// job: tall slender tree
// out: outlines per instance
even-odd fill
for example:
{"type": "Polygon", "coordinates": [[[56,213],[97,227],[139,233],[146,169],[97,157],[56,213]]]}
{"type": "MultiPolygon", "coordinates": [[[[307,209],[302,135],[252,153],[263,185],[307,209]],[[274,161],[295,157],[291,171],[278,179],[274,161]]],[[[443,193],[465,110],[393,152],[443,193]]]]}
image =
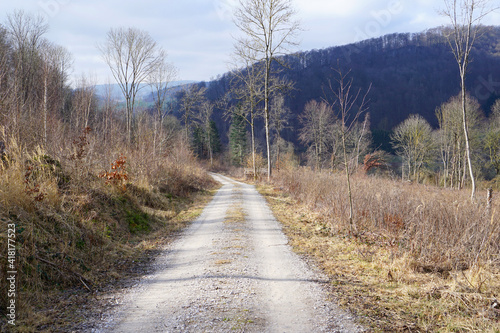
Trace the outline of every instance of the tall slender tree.
{"type": "Polygon", "coordinates": [[[350,71],[343,72],[339,65],[338,69],[334,69],[335,75],[336,88],[330,83],[330,91],[334,97],[332,107],[335,106],[337,108],[340,121],[340,130],[344,163],[344,168],[346,176],[346,183],[349,206],[349,223],[351,232],[357,233],[357,227],[354,217],[353,200],[351,184],[351,171],[350,160],[348,157],[347,144],[349,137],[352,133],[361,116],[367,109],[367,97],[371,89],[371,85],[363,95],[361,89],[353,90],[353,80],[350,76],[350,71]]]}
{"type": "Polygon", "coordinates": [[[199,122],[200,128],[202,131],[202,142],[207,148],[211,166],[213,166],[213,160],[214,148],[212,144],[214,143],[213,133],[212,122],[212,116],[214,109],[214,104],[206,100],[201,103],[201,105],[196,116],[197,121],[199,122]]]}
{"type": "MultiPolygon", "coordinates": [[[[159,59],[158,67],[157,65],[151,72],[148,79],[152,94],[154,105],[154,122],[153,145],[153,154],[156,161],[157,149],[160,155],[162,154],[164,137],[163,134],[164,120],[170,110],[166,106],[166,102],[168,95],[169,84],[174,80],[177,75],[177,70],[174,65],[168,62],[164,59],[159,59]]],[[[163,54],[164,58],[167,54],[163,54]]]]}
{"type": "Polygon", "coordinates": [[[242,106],[241,108],[230,108],[230,112],[242,112],[250,127],[252,158],[252,163],[254,178],[255,180],[257,176],[256,157],[255,125],[255,121],[260,115],[258,110],[258,106],[263,100],[264,73],[262,64],[254,63],[256,56],[256,52],[252,49],[241,47],[244,45],[236,44],[234,54],[235,62],[233,71],[234,77],[231,83],[232,89],[242,106]],[[243,64],[243,69],[238,67],[243,64]]]}
{"type": "Polygon", "coordinates": [[[273,89],[271,80],[273,65],[275,62],[278,66],[283,65],[277,57],[290,51],[290,47],[297,46],[296,37],[300,29],[300,23],[294,17],[296,13],[292,6],[292,0],[239,0],[239,6],[234,13],[234,21],[241,33],[241,37],[237,38],[236,42],[241,49],[246,48],[253,50],[255,54],[251,60],[255,63],[262,62],[264,67],[264,118],[266,137],[268,172],[268,180],[270,180],[272,171],[271,160],[270,129],[270,99],[273,89]]]}
{"type": "Polygon", "coordinates": [[[191,85],[182,92],[182,96],[180,99],[180,105],[185,128],[185,138],[188,143],[191,127],[191,123],[195,120],[195,116],[196,112],[200,110],[201,106],[206,100],[205,93],[207,88],[203,87],[200,88],[198,85],[191,85]]]}
{"type": "Polygon", "coordinates": [[[476,185],[475,178],[471,158],[470,139],[468,125],[468,112],[466,102],[466,86],[465,86],[467,74],[471,58],[470,59],[471,52],[475,43],[481,32],[482,28],[480,24],[483,18],[493,10],[491,7],[492,0],[444,0],[445,8],[442,12],[443,15],[449,18],[452,27],[447,35],[448,42],[459,68],[462,106],[462,123],[465,141],[465,147],[468,166],[472,186],[471,193],[471,200],[475,199],[476,185]]]}
{"type": "Polygon", "coordinates": [[[285,104],[285,100],[283,94],[279,93],[273,96],[272,101],[272,109],[271,115],[272,127],[275,133],[276,147],[276,167],[278,171],[280,167],[280,158],[282,138],[282,131],[288,127],[290,110],[285,104]]]}
{"type": "MultiPolygon", "coordinates": [[[[436,111],[436,115],[438,119],[439,129],[437,136],[441,158],[443,165],[443,185],[457,188],[458,189],[463,188],[467,174],[467,157],[465,141],[463,133],[463,117],[462,100],[461,95],[453,97],[447,102],[440,106],[436,111]]],[[[474,145],[482,115],[478,101],[468,95],[466,98],[467,122],[467,127],[471,142],[470,146],[473,150],[476,146],[474,145]]]]}
{"type": "Polygon", "coordinates": [[[12,44],[13,54],[13,83],[12,81],[13,108],[14,112],[10,115],[12,126],[12,135],[20,140],[23,131],[28,131],[33,130],[33,125],[26,121],[34,116],[34,112],[41,103],[38,96],[42,95],[39,90],[41,85],[39,81],[40,77],[40,56],[39,52],[43,41],[43,36],[48,30],[48,25],[45,19],[40,16],[34,16],[22,11],[16,11],[8,17],[8,21],[7,26],[9,38],[12,44]]]}
{"type": "Polygon", "coordinates": [[[485,143],[485,148],[487,149],[490,161],[489,160],[489,164],[494,167],[496,173],[496,177],[500,175],[500,98],[495,103],[492,108],[492,112],[489,118],[489,129],[486,136],[485,143]]]}
{"type": "Polygon", "coordinates": [[[91,116],[93,111],[95,111],[96,98],[95,95],[96,85],[94,79],[90,76],[88,77],[83,74],[77,83],[77,87],[73,94],[73,100],[70,121],[73,127],[80,130],[86,128],[90,125],[91,116]]]}

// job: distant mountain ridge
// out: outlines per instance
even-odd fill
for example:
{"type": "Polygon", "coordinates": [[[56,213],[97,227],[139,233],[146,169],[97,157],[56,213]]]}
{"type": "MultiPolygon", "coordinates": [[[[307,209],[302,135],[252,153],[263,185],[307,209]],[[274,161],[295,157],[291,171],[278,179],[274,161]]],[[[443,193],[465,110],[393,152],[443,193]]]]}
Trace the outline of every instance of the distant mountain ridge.
{"type": "MultiPolygon", "coordinates": [[[[96,85],[95,87],[97,96],[104,99],[109,89],[111,92],[111,96],[114,101],[119,102],[125,102],[125,99],[121,91],[119,84],[115,83],[111,84],[104,84],[96,85]]],[[[151,94],[151,89],[146,83],[140,84],[140,89],[138,93],[137,100],[141,101],[149,98],[151,94]]],[[[172,88],[188,84],[196,83],[198,81],[184,80],[180,80],[178,81],[174,81],[169,84],[167,88],[172,88]]]]}

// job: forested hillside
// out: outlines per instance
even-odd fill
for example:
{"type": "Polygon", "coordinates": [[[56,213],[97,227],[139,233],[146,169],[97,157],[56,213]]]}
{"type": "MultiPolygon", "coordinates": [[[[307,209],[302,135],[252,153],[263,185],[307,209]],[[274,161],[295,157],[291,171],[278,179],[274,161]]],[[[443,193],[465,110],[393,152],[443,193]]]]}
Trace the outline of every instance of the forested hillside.
{"type": "Polygon", "coordinates": [[[178,127],[160,128],[158,119],[141,111],[129,132],[123,110],[108,88],[101,99],[97,98],[95,83],[84,75],[76,83],[76,90],[70,86],[71,54],[64,48],[45,38],[49,26],[43,18],[16,10],[0,28],[0,245],[3,253],[0,257],[0,332],[65,332],[74,330],[66,327],[78,324],[82,300],[132,274],[131,267],[137,267],[134,263],[149,261],[155,248],[193,218],[193,195],[215,185],[191,151],[178,127]]]}
{"type": "MultiPolygon", "coordinates": [[[[414,34],[405,33],[393,34],[348,45],[301,52],[284,58],[289,68],[281,74],[295,83],[294,90],[286,97],[286,103],[291,111],[289,130],[284,131],[284,138],[299,145],[297,133],[300,127],[298,117],[309,100],[331,99],[328,86],[333,74],[332,68],[340,67],[345,70],[352,69],[353,88],[367,89],[372,84],[369,96],[369,110],[372,128],[376,145],[390,150],[389,134],[395,126],[402,122],[411,114],[421,114],[434,128],[439,124],[435,112],[440,105],[459,93],[459,75],[457,65],[444,34],[444,28],[437,28],[420,33],[414,34]]],[[[489,115],[492,104],[500,95],[500,27],[488,27],[475,45],[467,81],[467,88],[470,94],[479,101],[485,114],[489,115]]],[[[216,99],[229,91],[234,76],[230,73],[226,73],[216,80],[209,83],[208,94],[209,98],[216,99]]],[[[228,128],[219,119],[218,125],[222,131],[228,128]]]]}
{"type": "MultiPolygon", "coordinates": [[[[44,17],[17,10],[0,23],[0,243],[0,261],[0,332],[15,325],[18,332],[82,331],[72,326],[87,315],[81,311],[102,292],[128,278],[145,274],[140,268],[199,213],[205,195],[217,185],[207,170],[232,173],[258,182],[266,176],[270,194],[286,213],[283,220],[300,222],[284,229],[310,243],[304,253],[315,254],[330,276],[334,289],[368,318],[373,318],[372,327],[387,327],[386,331],[434,331],[442,328],[451,331],[498,331],[499,303],[500,232],[498,194],[500,181],[500,27],[484,27],[474,45],[466,83],[467,94],[462,94],[458,67],[446,37],[448,28],[438,28],[415,34],[394,34],[343,46],[287,54],[287,48],[271,56],[262,50],[248,55],[260,40],[243,39],[236,42],[235,67],[215,80],[176,86],[177,68],[167,59],[167,50],[145,30],[129,27],[111,28],[95,47],[116,82],[100,87],[90,74],[72,78],[72,53],[47,38],[49,23],[44,17]],[[353,294],[343,292],[350,286],[367,288],[353,290],[353,294]],[[405,308],[393,302],[404,298],[405,308]],[[460,190],[472,187],[472,196],[460,190]],[[338,255],[339,266],[329,264],[338,255]],[[371,293],[378,287],[381,296],[371,293]]],[[[285,30],[283,42],[300,30],[295,20],[285,30]]],[[[252,17],[253,5],[275,2],[244,1],[252,17]]],[[[293,17],[288,0],[280,0],[287,15],[293,17]]],[[[242,197],[239,185],[234,187],[234,197],[242,197]]],[[[241,10],[239,19],[249,19],[241,10]]]]}

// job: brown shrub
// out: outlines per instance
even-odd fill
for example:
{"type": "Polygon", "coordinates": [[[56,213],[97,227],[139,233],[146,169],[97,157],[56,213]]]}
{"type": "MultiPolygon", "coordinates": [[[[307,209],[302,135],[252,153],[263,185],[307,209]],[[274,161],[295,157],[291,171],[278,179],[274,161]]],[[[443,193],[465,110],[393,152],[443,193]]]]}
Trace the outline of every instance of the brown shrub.
{"type": "MultiPolygon", "coordinates": [[[[418,262],[423,264],[438,265],[446,264],[452,267],[469,267],[481,261],[500,265],[500,205],[498,199],[494,201],[489,211],[485,202],[472,203],[466,191],[458,191],[416,184],[412,184],[376,177],[370,177],[359,174],[352,178],[355,223],[358,228],[359,236],[398,245],[399,251],[408,253],[418,262]]],[[[292,170],[284,170],[276,175],[275,180],[276,185],[284,189],[297,200],[322,214],[330,223],[334,232],[341,233],[349,231],[348,216],[348,208],[345,175],[338,173],[314,172],[306,167],[292,170]]],[[[486,198],[486,194],[479,193],[477,197],[486,198]]]]}
{"type": "MultiPolygon", "coordinates": [[[[95,147],[89,130],[78,143],[78,154],[73,154],[74,146],[61,146],[60,161],[53,158],[43,149],[38,148],[29,153],[14,142],[8,142],[8,154],[0,164],[0,236],[0,249],[7,249],[7,226],[15,223],[16,235],[17,305],[17,323],[20,330],[33,331],[42,323],[51,322],[50,318],[44,316],[50,307],[48,300],[56,291],[77,288],[85,290],[95,290],[115,277],[119,277],[143,251],[139,244],[152,232],[158,230],[173,230],[180,222],[171,220],[179,209],[172,201],[172,196],[188,197],[191,193],[209,188],[215,183],[198,163],[183,141],[172,142],[171,150],[161,156],[156,156],[146,149],[128,148],[124,145],[95,147]]],[[[0,254],[0,307],[6,310],[8,285],[6,278],[7,257],[0,254]]],[[[5,328],[1,322],[0,331],[5,328]]]]}

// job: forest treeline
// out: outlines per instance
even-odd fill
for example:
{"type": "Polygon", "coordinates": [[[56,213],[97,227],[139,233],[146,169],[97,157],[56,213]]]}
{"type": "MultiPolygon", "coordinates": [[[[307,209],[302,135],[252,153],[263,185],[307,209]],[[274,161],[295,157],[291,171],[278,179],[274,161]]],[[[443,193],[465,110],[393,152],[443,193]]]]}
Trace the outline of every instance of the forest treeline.
{"type": "MultiPolygon", "coordinates": [[[[273,165],[279,166],[281,156],[294,156],[295,163],[333,169],[340,164],[339,114],[331,91],[336,91],[335,70],[349,71],[353,90],[368,90],[367,109],[354,127],[348,144],[357,164],[362,164],[365,158],[379,156],[384,167],[405,178],[419,180],[429,178],[444,186],[464,187],[465,181],[463,143],[459,135],[457,103],[459,84],[457,69],[445,37],[445,28],[437,28],[416,34],[393,34],[349,45],[297,53],[280,57],[286,67],[276,70],[276,80],[286,83],[271,96],[273,165]],[[426,141],[412,142],[407,135],[415,128],[423,125],[426,141]],[[392,158],[390,154],[400,156],[399,160],[392,158]]],[[[3,147],[13,138],[29,150],[41,144],[52,154],[68,149],[75,149],[73,143],[85,128],[91,128],[103,147],[130,145],[132,131],[135,147],[157,159],[167,149],[176,134],[189,142],[194,153],[213,162],[214,156],[226,151],[226,159],[237,165],[244,165],[253,143],[260,156],[265,156],[263,119],[259,112],[262,108],[262,87],[256,81],[254,114],[248,113],[248,103],[241,91],[247,89],[244,79],[257,64],[235,68],[212,81],[168,89],[168,82],[155,88],[147,100],[134,102],[133,117],[120,110],[129,108],[112,99],[116,92],[108,91],[104,96],[96,94],[96,85],[89,76],[83,75],[71,88],[68,75],[71,65],[71,53],[43,37],[49,26],[42,19],[17,11],[0,29],[0,92],[2,137],[3,147]]],[[[500,77],[499,54],[500,27],[484,27],[484,34],[476,41],[467,82],[472,115],[471,121],[474,162],[477,174],[489,180],[498,175],[500,166],[498,135],[499,105],[495,103],[499,94],[496,79],[500,77]]],[[[111,158],[101,169],[113,162],[111,158]]]]}
{"type": "MultiPolygon", "coordinates": [[[[296,53],[281,58],[286,67],[277,74],[283,80],[293,83],[291,89],[273,96],[278,100],[285,98],[280,107],[276,108],[279,131],[273,130],[273,150],[296,153],[299,163],[325,168],[335,168],[340,156],[338,131],[333,130],[338,123],[339,111],[333,104],[334,97],[331,91],[337,89],[335,69],[349,70],[353,90],[365,90],[371,87],[368,96],[368,107],[358,125],[359,131],[351,140],[352,151],[356,151],[357,163],[362,164],[367,153],[385,154],[384,165],[406,179],[420,180],[427,177],[444,186],[463,187],[466,177],[464,173],[464,143],[460,137],[460,107],[459,103],[460,83],[457,65],[445,36],[446,28],[442,27],[415,34],[393,34],[349,45],[296,53]],[[415,143],[405,141],[403,130],[408,131],[415,123],[417,118],[426,128],[427,146],[408,148],[415,143]],[[315,120],[322,129],[317,129],[318,133],[310,133],[315,120]],[[418,148],[426,151],[425,156],[416,157],[418,148]],[[399,162],[388,155],[399,155],[399,162]]],[[[500,27],[484,27],[482,36],[475,42],[467,82],[468,99],[471,106],[474,159],[476,173],[486,179],[491,179],[498,175],[499,158],[498,137],[499,120],[497,100],[500,92],[500,57],[500,27]]],[[[211,101],[227,100],[225,109],[216,109],[213,118],[220,133],[222,142],[229,143],[231,129],[227,116],[228,104],[235,106],[242,102],[231,92],[242,83],[241,74],[247,70],[237,68],[208,83],[199,83],[199,87],[206,89],[206,97],[211,101]]],[[[259,151],[263,151],[264,133],[261,119],[256,118],[256,135],[259,151]]],[[[179,115],[183,111],[177,107],[179,115]]]]}
{"type": "MultiPolygon", "coordinates": [[[[122,272],[116,265],[124,255],[132,261],[138,247],[149,246],[139,241],[150,231],[182,228],[171,221],[179,212],[174,200],[214,185],[198,161],[202,160],[215,169],[231,165],[262,170],[269,161],[278,172],[275,181],[299,199],[311,198],[310,206],[329,208],[330,223],[355,235],[384,228],[394,231],[394,242],[414,238],[413,253],[437,261],[448,260],[456,266],[462,258],[450,259],[455,244],[469,264],[476,264],[480,255],[487,259],[498,254],[496,238],[489,238],[495,215],[488,201],[480,211],[471,203],[468,215],[458,210],[450,211],[443,228],[456,223],[450,235],[460,237],[462,244],[452,237],[445,242],[437,238],[431,252],[428,235],[435,233],[436,214],[443,211],[437,203],[427,215],[419,200],[402,200],[400,192],[391,190],[405,185],[370,176],[371,191],[351,191],[350,175],[376,173],[393,178],[463,189],[470,180],[463,128],[458,68],[444,36],[446,27],[415,34],[395,34],[348,45],[281,56],[268,69],[250,55],[240,58],[231,70],[213,81],[168,88],[176,76],[175,68],[166,61],[165,53],[146,31],[130,28],[111,29],[99,51],[114,75],[126,102],[117,101],[111,85],[100,95],[90,74],[70,82],[71,53],[45,38],[48,27],[45,19],[17,10],[0,27],[0,220],[15,225],[19,248],[18,261],[25,308],[35,308],[44,291],[78,285],[90,291],[122,272]],[[120,67],[134,62],[118,61],[127,50],[143,51],[146,71],[133,73],[134,82],[119,75],[120,67]],[[345,171],[349,194],[343,192],[332,202],[322,201],[332,197],[328,191],[342,188],[330,179],[337,178],[344,184],[340,171],[345,171]],[[144,100],[136,99],[138,89],[151,89],[151,94],[144,100]],[[484,232],[476,233],[465,225],[474,220],[484,232]],[[116,48],[114,41],[131,42],[130,47],[116,48]],[[459,217],[466,233],[462,237],[456,227],[459,217]],[[399,200],[404,204],[398,208],[393,204],[399,200]],[[372,196],[363,200],[360,193],[372,196]]],[[[500,172],[500,60],[500,27],[486,27],[474,47],[467,82],[468,129],[473,173],[484,181],[498,181],[500,172]]],[[[29,328],[53,321],[33,310],[23,312],[29,328]]],[[[1,308],[7,304],[6,277],[1,274],[1,308]]],[[[364,177],[354,177],[352,185],[361,188],[364,177]]],[[[450,194],[449,207],[458,201],[450,194]]],[[[6,257],[0,257],[0,264],[6,268],[6,257]]],[[[5,249],[5,238],[0,238],[0,245],[5,249]]],[[[412,190],[404,195],[414,199],[412,190]]]]}
{"type": "MultiPolygon", "coordinates": [[[[29,331],[81,331],[82,314],[81,305],[89,296],[140,273],[137,263],[147,263],[161,243],[183,228],[192,218],[193,194],[213,188],[214,182],[201,166],[188,144],[180,120],[165,115],[162,103],[160,113],[155,107],[162,98],[161,92],[147,110],[139,105],[127,115],[126,109],[115,100],[116,92],[107,89],[103,97],[97,97],[96,84],[89,75],[83,75],[74,82],[70,80],[72,56],[68,51],[45,38],[48,26],[44,18],[22,11],[17,11],[8,15],[8,19],[0,25],[0,234],[0,247],[10,254],[0,256],[0,331],[16,332],[29,331]],[[11,282],[13,273],[15,282],[9,283],[6,272],[9,265],[11,282]]],[[[159,72],[173,74],[163,60],[154,72],[147,73],[153,77],[159,72]]],[[[139,31],[137,35],[147,39],[147,34],[139,31]]],[[[158,59],[164,59],[159,48],[158,59]]]]}

